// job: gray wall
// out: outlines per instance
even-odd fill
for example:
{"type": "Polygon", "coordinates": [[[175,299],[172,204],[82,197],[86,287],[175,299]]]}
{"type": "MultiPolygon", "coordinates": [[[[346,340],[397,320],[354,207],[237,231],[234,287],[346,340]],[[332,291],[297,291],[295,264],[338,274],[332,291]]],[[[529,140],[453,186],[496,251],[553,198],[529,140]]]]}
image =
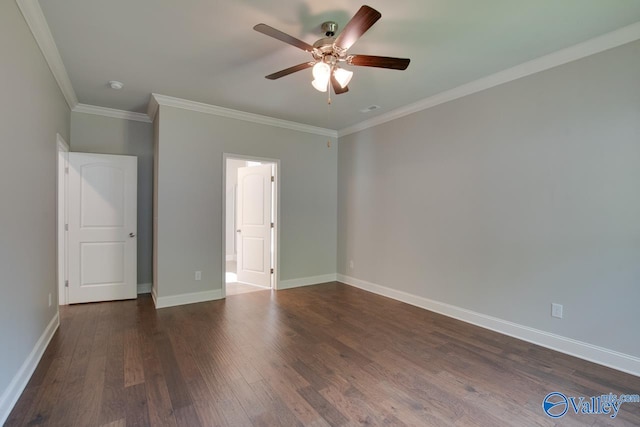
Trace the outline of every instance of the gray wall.
{"type": "Polygon", "coordinates": [[[337,151],[335,147],[327,148],[327,137],[315,135],[160,105],[158,124],[159,128],[157,181],[157,275],[155,279],[158,295],[162,297],[222,288],[224,237],[222,218],[223,176],[223,153],[280,159],[281,198],[280,223],[281,242],[280,275],[281,281],[335,273],[336,269],[337,185],[337,151]],[[202,281],[194,281],[194,270],[202,270],[202,281]]]}
{"type": "Polygon", "coordinates": [[[34,39],[14,1],[1,1],[0,6],[0,59],[0,139],[3,145],[3,152],[0,156],[0,193],[2,200],[0,211],[0,305],[0,392],[1,396],[57,312],[56,207],[56,186],[57,164],[56,132],[69,141],[69,109],[34,39]],[[53,304],[48,306],[48,294],[52,294],[53,304]]]}
{"type": "Polygon", "coordinates": [[[640,334],[637,329],[640,286],[640,42],[636,42],[340,138],[339,151],[339,182],[338,271],[344,275],[640,357],[640,334]],[[564,320],[550,317],[551,302],[564,304],[564,320]]]}
{"type": "Polygon", "coordinates": [[[82,152],[138,156],[138,178],[137,241],[138,245],[137,252],[138,265],[137,270],[137,284],[151,284],[152,280],[153,196],[153,124],[83,113],[71,112],[71,138],[70,145],[72,151],[82,152]]]}

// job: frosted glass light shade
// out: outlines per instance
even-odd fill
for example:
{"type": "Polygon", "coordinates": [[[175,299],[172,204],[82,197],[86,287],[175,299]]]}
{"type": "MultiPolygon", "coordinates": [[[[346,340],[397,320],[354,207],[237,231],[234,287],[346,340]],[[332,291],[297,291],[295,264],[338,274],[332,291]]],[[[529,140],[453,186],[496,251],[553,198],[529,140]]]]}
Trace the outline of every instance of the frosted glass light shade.
{"type": "Polygon", "coordinates": [[[313,66],[312,70],[313,78],[322,81],[328,81],[331,69],[329,65],[323,62],[318,62],[313,66]]]}
{"type": "Polygon", "coordinates": [[[318,79],[314,79],[312,82],[312,86],[317,90],[321,92],[326,92],[327,90],[328,84],[328,80],[323,82],[318,79]]]}
{"type": "Polygon", "coordinates": [[[342,88],[345,88],[349,83],[353,75],[353,72],[345,69],[340,68],[336,68],[334,71],[334,76],[336,80],[342,88]]]}
{"type": "Polygon", "coordinates": [[[312,82],[313,87],[317,90],[321,92],[326,92],[330,76],[331,71],[331,67],[327,64],[323,62],[317,62],[313,67],[312,72],[314,79],[312,82]]]}

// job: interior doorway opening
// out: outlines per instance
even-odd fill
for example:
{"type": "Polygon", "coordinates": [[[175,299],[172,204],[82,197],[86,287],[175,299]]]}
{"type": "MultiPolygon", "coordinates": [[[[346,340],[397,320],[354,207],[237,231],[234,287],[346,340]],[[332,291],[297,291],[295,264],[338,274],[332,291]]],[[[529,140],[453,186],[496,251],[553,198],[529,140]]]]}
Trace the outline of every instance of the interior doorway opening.
{"type": "Polygon", "coordinates": [[[224,295],[227,296],[257,291],[263,291],[277,288],[278,270],[277,266],[278,252],[278,176],[279,160],[229,154],[224,154],[224,170],[225,180],[223,200],[225,216],[224,225],[224,295]]]}

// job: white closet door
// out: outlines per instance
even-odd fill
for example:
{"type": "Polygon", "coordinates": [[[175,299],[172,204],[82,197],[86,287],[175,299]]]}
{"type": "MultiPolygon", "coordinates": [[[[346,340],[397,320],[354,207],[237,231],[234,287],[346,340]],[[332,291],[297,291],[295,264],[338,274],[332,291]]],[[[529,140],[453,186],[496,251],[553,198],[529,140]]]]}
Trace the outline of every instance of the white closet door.
{"type": "Polygon", "coordinates": [[[69,303],[78,303],[136,298],[137,294],[137,157],[99,154],[73,153],[69,154],[69,238],[69,303]]]}

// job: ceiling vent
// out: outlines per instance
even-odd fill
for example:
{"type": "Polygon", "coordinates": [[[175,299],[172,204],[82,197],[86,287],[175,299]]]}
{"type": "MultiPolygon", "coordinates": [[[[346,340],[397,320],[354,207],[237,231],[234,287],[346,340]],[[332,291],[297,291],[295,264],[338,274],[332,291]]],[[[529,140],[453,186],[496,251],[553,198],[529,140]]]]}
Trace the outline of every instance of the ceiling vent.
{"type": "Polygon", "coordinates": [[[378,109],[381,108],[379,105],[371,105],[365,108],[360,110],[360,112],[365,113],[367,113],[378,109]]]}

